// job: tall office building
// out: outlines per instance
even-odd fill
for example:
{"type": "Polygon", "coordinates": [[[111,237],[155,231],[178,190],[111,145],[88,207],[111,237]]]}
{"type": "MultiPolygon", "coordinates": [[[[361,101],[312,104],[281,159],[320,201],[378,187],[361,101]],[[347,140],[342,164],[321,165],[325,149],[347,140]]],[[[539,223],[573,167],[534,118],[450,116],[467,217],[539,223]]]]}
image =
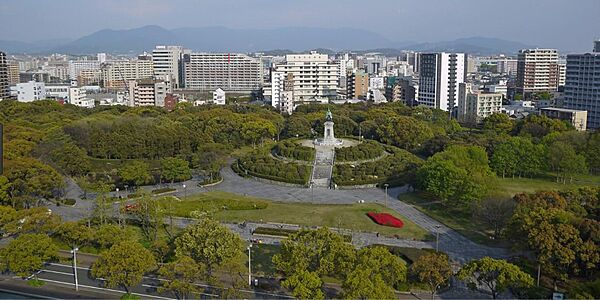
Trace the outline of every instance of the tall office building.
{"type": "Polygon", "coordinates": [[[566,76],[563,104],[565,108],[576,110],[583,110],[587,111],[587,129],[600,129],[600,90],[598,87],[600,83],[600,54],[599,43],[595,42],[595,52],[582,54],[573,54],[567,55],[566,76]]]}
{"type": "Polygon", "coordinates": [[[524,49],[519,51],[518,57],[517,76],[516,86],[517,92],[525,95],[538,92],[551,92],[557,90],[559,83],[559,73],[560,69],[558,65],[558,53],[556,49],[524,49]]]}
{"type": "Polygon", "coordinates": [[[102,76],[103,86],[106,88],[121,89],[125,88],[127,81],[148,78],[152,78],[154,73],[152,61],[146,60],[137,60],[121,61],[110,61],[102,65],[101,69],[102,71],[102,76]]]}
{"type": "Polygon", "coordinates": [[[600,40],[596,40],[598,41],[594,41],[594,52],[600,52],[600,40]]]}
{"type": "Polygon", "coordinates": [[[339,79],[339,64],[334,62],[330,62],[327,54],[319,54],[314,51],[309,54],[296,54],[286,55],[285,62],[275,65],[274,72],[281,72],[286,79],[287,74],[292,74],[292,88],[295,106],[306,102],[325,102],[329,100],[333,100],[338,97],[339,79]]]}
{"type": "Polygon", "coordinates": [[[420,54],[418,103],[426,106],[451,112],[457,105],[459,84],[465,82],[466,72],[466,53],[448,53],[442,52],[440,53],[424,53],[420,54]]]}
{"type": "Polygon", "coordinates": [[[180,87],[180,62],[182,55],[184,49],[180,46],[166,46],[160,45],[156,46],[152,53],[152,59],[154,71],[154,75],[164,80],[170,81],[174,85],[175,89],[180,87]]]}
{"type": "Polygon", "coordinates": [[[503,58],[505,59],[499,59],[497,62],[497,72],[501,74],[506,74],[510,76],[515,76],[517,73],[517,69],[518,63],[517,59],[507,58],[503,58]]]}
{"type": "Polygon", "coordinates": [[[8,63],[7,60],[6,55],[4,52],[0,52],[0,99],[5,99],[9,97],[10,96],[9,85],[8,63]]]}
{"type": "Polygon", "coordinates": [[[244,54],[226,53],[191,53],[189,56],[189,62],[185,62],[185,85],[186,89],[190,89],[206,91],[212,91],[220,88],[225,91],[248,92],[254,91],[260,88],[262,80],[262,68],[260,59],[250,57],[244,54]]]}

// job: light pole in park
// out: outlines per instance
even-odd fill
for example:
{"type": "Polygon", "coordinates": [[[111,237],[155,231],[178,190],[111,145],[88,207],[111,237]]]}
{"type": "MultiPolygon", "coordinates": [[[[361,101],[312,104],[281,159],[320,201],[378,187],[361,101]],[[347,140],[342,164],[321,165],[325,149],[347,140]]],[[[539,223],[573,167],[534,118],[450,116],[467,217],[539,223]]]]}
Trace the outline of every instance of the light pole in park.
{"type": "Polygon", "coordinates": [[[117,199],[120,199],[119,194],[119,189],[117,186],[116,191],[116,195],[117,199]]]}
{"type": "Polygon", "coordinates": [[[385,205],[387,208],[388,204],[388,190],[389,184],[387,183],[384,184],[385,192],[385,205]]]}
{"type": "Polygon", "coordinates": [[[78,290],[78,282],[77,265],[76,254],[79,249],[76,247],[70,251],[73,255],[73,266],[74,272],[75,288],[77,292],[78,290]]]}
{"type": "Polygon", "coordinates": [[[186,186],[184,183],[182,186],[184,190],[184,197],[187,198],[187,191],[186,186]]]}
{"type": "Polygon", "coordinates": [[[442,225],[435,225],[436,229],[436,252],[440,251],[439,250],[439,233],[441,226],[442,225]]]}
{"type": "Polygon", "coordinates": [[[248,252],[248,283],[250,287],[252,285],[251,272],[251,252],[252,244],[251,242],[247,248],[248,252]]]}
{"type": "Polygon", "coordinates": [[[310,182],[311,194],[311,202],[314,202],[314,181],[312,181],[310,182]]]}

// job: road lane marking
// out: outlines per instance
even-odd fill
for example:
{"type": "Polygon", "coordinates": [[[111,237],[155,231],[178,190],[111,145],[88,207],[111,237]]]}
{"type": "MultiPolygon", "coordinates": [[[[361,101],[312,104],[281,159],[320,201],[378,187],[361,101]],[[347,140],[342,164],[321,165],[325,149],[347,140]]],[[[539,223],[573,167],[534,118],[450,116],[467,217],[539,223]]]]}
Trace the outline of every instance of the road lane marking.
{"type": "MultiPolygon", "coordinates": [[[[78,285],[79,287],[109,291],[124,294],[127,292],[111,289],[99,287],[89,286],[80,284],[78,285]]],[[[172,298],[157,296],[146,294],[132,292],[131,294],[136,295],[143,297],[149,297],[158,299],[173,300],[177,300],[173,298],[172,298]]],[[[76,285],[73,283],[64,282],[46,279],[41,279],[44,281],[54,283],[67,285],[72,286],[76,285]]]]}

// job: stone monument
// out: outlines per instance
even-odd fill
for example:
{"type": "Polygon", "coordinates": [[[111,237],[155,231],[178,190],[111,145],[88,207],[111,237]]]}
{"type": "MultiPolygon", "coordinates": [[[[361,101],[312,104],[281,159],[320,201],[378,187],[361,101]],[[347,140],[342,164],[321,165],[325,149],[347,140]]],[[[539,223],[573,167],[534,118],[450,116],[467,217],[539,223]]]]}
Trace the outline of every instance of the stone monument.
{"type": "Polygon", "coordinates": [[[316,139],[314,143],[317,145],[330,146],[337,146],[342,145],[343,141],[335,138],[333,117],[331,112],[328,108],[324,125],[324,132],[323,139],[316,139]]]}

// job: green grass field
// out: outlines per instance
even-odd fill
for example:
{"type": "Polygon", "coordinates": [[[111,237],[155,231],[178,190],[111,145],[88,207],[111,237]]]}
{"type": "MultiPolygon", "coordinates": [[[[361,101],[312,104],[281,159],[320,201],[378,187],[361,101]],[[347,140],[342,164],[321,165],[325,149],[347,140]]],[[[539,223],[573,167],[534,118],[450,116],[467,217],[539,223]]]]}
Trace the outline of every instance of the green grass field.
{"type": "MultiPolygon", "coordinates": [[[[378,232],[387,236],[393,236],[397,235],[402,238],[422,240],[431,238],[425,230],[393,211],[378,204],[356,204],[338,205],[270,202],[266,200],[224,192],[210,192],[190,197],[184,200],[172,202],[172,211],[175,216],[189,217],[192,210],[209,211],[217,219],[225,222],[262,221],[295,224],[303,226],[318,226],[337,227],[355,231],[378,232]],[[366,214],[371,211],[388,212],[404,221],[405,226],[400,229],[379,225],[373,222],[366,214]]],[[[165,209],[169,209],[165,203],[165,209]]]]}
{"type": "MultiPolygon", "coordinates": [[[[414,205],[418,209],[433,218],[452,228],[475,242],[493,246],[506,246],[506,241],[490,239],[489,233],[484,231],[481,225],[474,221],[471,212],[466,209],[454,209],[446,207],[435,201],[435,199],[430,199],[422,193],[409,193],[398,196],[400,200],[414,205]]],[[[565,190],[592,185],[600,185],[600,177],[596,176],[589,176],[581,177],[572,183],[563,184],[555,182],[555,178],[549,176],[542,179],[516,178],[498,178],[495,185],[493,195],[499,197],[511,197],[518,193],[533,193],[538,191],[551,190],[565,190]]]]}

